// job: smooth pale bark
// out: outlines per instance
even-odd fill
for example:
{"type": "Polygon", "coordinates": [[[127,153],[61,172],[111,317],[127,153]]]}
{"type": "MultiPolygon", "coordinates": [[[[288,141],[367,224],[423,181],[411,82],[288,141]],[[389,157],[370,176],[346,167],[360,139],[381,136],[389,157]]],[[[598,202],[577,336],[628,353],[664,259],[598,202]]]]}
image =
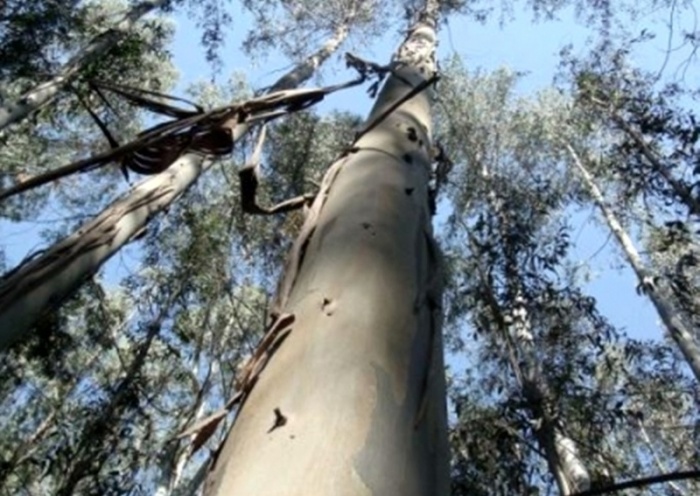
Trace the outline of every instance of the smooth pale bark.
{"type": "Polygon", "coordinates": [[[500,318],[498,324],[504,339],[509,362],[524,397],[527,401],[533,426],[533,431],[561,496],[567,496],[590,488],[590,476],[579,454],[574,442],[564,434],[562,419],[557,417],[547,381],[542,375],[535,353],[530,319],[522,296],[517,295],[511,309],[503,311],[498,303],[492,288],[486,281],[481,272],[488,296],[488,303],[494,315],[507,315],[510,319],[500,318]]]}
{"type": "Polygon", "coordinates": [[[79,73],[87,64],[105,54],[131,31],[140,18],[171,1],[172,0],[145,0],[133,6],[115,26],[92,39],[90,43],[68,60],[56,75],[49,80],[36,86],[23,94],[15,101],[0,105],[0,130],[15,122],[19,122],[54,99],[67,83],[79,73]]]}
{"type": "Polygon", "coordinates": [[[571,145],[566,145],[576,167],[592,199],[601,212],[608,226],[618,243],[625,257],[639,280],[639,286],[651,301],[670,336],[679,348],[697,380],[700,381],[700,349],[694,339],[693,326],[687,322],[684,316],[674,308],[672,295],[665,282],[663,277],[657,277],[643,262],[633,242],[605,200],[603,195],[577,153],[571,145]]]}
{"type": "MultiPolygon", "coordinates": [[[[104,211],[70,235],[0,279],[0,350],[5,349],[23,337],[40,316],[72,294],[83,281],[95,273],[111,256],[141,233],[151,218],[164,210],[185,192],[213,163],[204,156],[196,153],[188,153],[179,159],[163,173],[147,178],[109,206],[104,211]]],[[[341,26],[321,49],[294,68],[270,88],[270,92],[290,89],[308,80],[317,68],[334,53],[347,36],[348,26],[341,26]]],[[[249,125],[243,121],[232,129],[234,143],[249,130],[249,125]]]]}
{"type": "MultiPolygon", "coordinates": [[[[447,444],[445,391],[440,322],[440,274],[431,232],[428,187],[431,160],[430,141],[431,126],[429,97],[424,91],[403,104],[356,142],[347,155],[331,166],[324,180],[328,192],[316,198],[297,241],[289,267],[299,263],[298,270],[288,270],[289,287],[282,283],[281,310],[294,316],[291,330],[279,344],[242,406],[205,486],[205,495],[267,496],[322,495],[441,496],[449,493],[449,452],[447,444]],[[285,424],[275,427],[275,409],[285,417],[285,424]]],[[[438,2],[429,1],[418,23],[413,26],[394,59],[395,74],[390,75],[370,115],[368,123],[433,74],[438,2]]]]}

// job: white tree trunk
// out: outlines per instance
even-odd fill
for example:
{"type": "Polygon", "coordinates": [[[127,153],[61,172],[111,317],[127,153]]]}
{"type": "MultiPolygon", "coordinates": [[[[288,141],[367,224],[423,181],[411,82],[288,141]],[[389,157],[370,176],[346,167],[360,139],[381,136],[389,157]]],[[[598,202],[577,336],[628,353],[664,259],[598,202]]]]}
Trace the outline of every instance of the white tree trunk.
{"type": "Polygon", "coordinates": [[[685,319],[681,313],[675,310],[671,293],[662,277],[654,277],[653,272],[646,267],[632,241],[605,200],[603,195],[577,153],[570,144],[566,144],[567,148],[580,175],[594,202],[601,212],[608,226],[622,250],[625,257],[639,280],[639,286],[652,302],[661,320],[667,329],[671,338],[678,346],[697,380],[700,381],[700,349],[694,339],[693,328],[685,319]]]}
{"type": "MultiPolygon", "coordinates": [[[[523,394],[529,403],[536,437],[545,457],[550,471],[555,480],[561,496],[567,496],[590,488],[590,476],[573,441],[564,435],[561,419],[557,418],[553,410],[549,396],[549,384],[541,372],[538,359],[535,353],[531,321],[518,277],[519,269],[516,260],[506,259],[506,274],[511,273],[508,282],[515,296],[509,312],[511,321],[510,329],[502,329],[508,350],[508,358],[523,394]]],[[[509,219],[492,185],[488,190],[487,197],[491,211],[498,217],[503,241],[508,239],[507,231],[509,219]]],[[[493,184],[493,178],[488,167],[484,162],[481,172],[482,178],[488,183],[493,184]]],[[[492,303],[496,307],[496,299],[493,289],[488,285],[492,303]]],[[[494,313],[499,313],[501,308],[493,308],[494,313]]]]}
{"type": "MultiPolygon", "coordinates": [[[[561,496],[568,496],[574,493],[590,489],[590,476],[579,454],[574,442],[563,433],[562,422],[553,411],[548,392],[550,387],[541,373],[538,361],[535,355],[530,319],[523,299],[519,294],[515,300],[512,313],[513,327],[513,337],[522,358],[523,372],[516,372],[516,377],[522,377],[524,397],[532,403],[533,419],[536,423],[535,431],[540,445],[546,456],[549,468],[556,481],[561,496]]],[[[513,368],[521,366],[517,363],[512,363],[513,368]]]]}
{"type": "Polygon", "coordinates": [[[40,84],[26,92],[13,102],[7,102],[0,106],[0,130],[15,122],[22,120],[54,99],[67,83],[78,74],[85,65],[106,53],[134,28],[138,20],[150,12],[166,4],[169,0],[145,0],[133,6],[115,26],[93,38],[89,44],[68,60],[56,75],[49,80],[40,84]]]}

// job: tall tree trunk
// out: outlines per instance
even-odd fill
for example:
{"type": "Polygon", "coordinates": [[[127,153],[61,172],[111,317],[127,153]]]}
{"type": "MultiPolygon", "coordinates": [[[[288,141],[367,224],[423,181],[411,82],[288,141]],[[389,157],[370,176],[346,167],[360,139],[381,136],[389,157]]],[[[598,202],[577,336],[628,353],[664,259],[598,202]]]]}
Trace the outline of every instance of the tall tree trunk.
{"type": "Polygon", "coordinates": [[[530,320],[524,299],[518,296],[512,309],[513,337],[522,358],[522,368],[517,362],[512,365],[521,369],[518,374],[521,378],[523,395],[529,403],[535,423],[534,430],[539,443],[546,456],[548,466],[556,482],[561,496],[566,496],[590,489],[590,476],[580,456],[574,442],[564,434],[563,422],[556,411],[555,400],[552,396],[548,382],[542,374],[535,354],[530,320]]]}
{"type": "Polygon", "coordinates": [[[89,44],[68,60],[56,75],[49,80],[36,86],[23,94],[16,100],[0,106],[0,130],[15,122],[20,121],[55,98],[68,82],[78,74],[87,64],[106,53],[133,29],[138,20],[150,12],[170,2],[172,0],[144,0],[133,6],[115,26],[93,38],[89,44]]]}
{"type": "MultiPolygon", "coordinates": [[[[103,444],[118,435],[116,431],[120,418],[127,410],[134,409],[130,404],[137,393],[135,387],[139,380],[149,352],[154,341],[160,331],[170,305],[165,305],[156,319],[149,323],[147,332],[144,341],[139,345],[129,366],[124,372],[124,377],[120,380],[110,398],[108,403],[103,406],[99,414],[93,415],[80,434],[80,439],[71,450],[70,463],[65,469],[65,473],[59,474],[60,478],[55,491],[56,496],[70,496],[76,493],[76,487],[85,477],[98,475],[100,468],[111,453],[107,450],[103,444]]],[[[172,297],[170,304],[176,298],[172,297]]]]}
{"type": "Polygon", "coordinates": [[[676,343],[698,381],[700,381],[700,349],[694,339],[694,330],[692,324],[688,323],[682,313],[675,309],[671,292],[663,277],[657,277],[643,262],[632,241],[605,200],[603,195],[577,153],[572,146],[567,144],[567,148],[579,173],[595,204],[599,209],[639,281],[639,288],[648,296],[672,339],[676,343]]]}
{"type": "MultiPolygon", "coordinates": [[[[512,334],[505,339],[514,341],[520,360],[514,360],[516,354],[511,354],[511,366],[519,380],[523,395],[527,401],[535,424],[534,429],[537,441],[545,454],[549,470],[554,477],[561,496],[567,496],[590,488],[590,477],[573,441],[564,434],[563,423],[557,412],[556,401],[552,396],[548,382],[543,375],[535,353],[530,318],[523,296],[517,295],[511,309],[512,334]]],[[[509,341],[508,346],[513,346],[509,341]]]]}
{"type": "MultiPolygon", "coordinates": [[[[590,476],[579,454],[574,442],[564,434],[562,419],[557,416],[556,409],[546,378],[542,376],[538,361],[534,351],[531,322],[526,306],[526,302],[516,289],[513,303],[509,309],[503,309],[499,303],[492,287],[485,275],[485,271],[480,270],[482,283],[488,298],[487,304],[494,315],[501,316],[497,320],[498,329],[503,338],[510,365],[523,396],[527,401],[537,442],[543,452],[550,472],[555,480],[561,496],[567,496],[590,488],[590,476]]],[[[510,282],[515,287],[518,283],[510,282]]]]}
{"type": "Polygon", "coordinates": [[[508,244],[512,238],[509,233],[517,226],[512,226],[511,217],[496,192],[494,179],[488,167],[484,165],[481,172],[484,181],[488,184],[487,201],[490,210],[497,218],[505,262],[505,282],[511,302],[504,310],[499,304],[493,286],[485,275],[486,271],[480,269],[482,282],[489,297],[488,302],[494,315],[508,315],[509,319],[500,318],[497,323],[504,340],[509,362],[522,393],[528,404],[533,424],[533,429],[538,443],[545,455],[548,467],[558,487],[560,496],[567,496],[590,488],[590,476],[580,456],[574,442],[564,434],[564,423],[557,413],[556,398],[552,397],[551,390],[547,378],[543,375],[535,350],[531,319],[524,296],[517,256],[518,247],[508,244]]]}
{"type": "MultiPolygon", "coordinates": [[[[38,256],[21,265],[0,279],[0,350],[5,349],[24,335],[36,321],[38,317],[70,295],[85,279],[95,273],[111,256],[141,233],[152,217],[166,209],[190,187],[214,163],[198,153],[188,153],[179,159],[163,173],[147,178],[109,206],[92,220],[84,224],[75,232],[57,243],[38,256]]],[[[290,89],[308,80],[317,68],[334,53],[348,35],[348,25],[340,26],[320,50],[295,67],[270,88],[270,92],[290,89]]],[[[233,142],[237,141],[249,131],[250,125],[245,122],[234,125],[232,131],[233,142]]]]}
{"type": "Polygon", "coordinates": [[[278,298],[282,315],[294,316],[290,327],[272,345],[274,353],[244,401],[204,488],[207,495],[336,495],[429,496],[449,494],[449,475],[440,302],[442,293],[437,250],[432,237],[428,184],[431,164],[431,124],[429,95],[422,91],[379,121],[374,121],[435,73],[436,26],[440,2],[429,0],[392,61],[392,71],[370,114],[363,133],[344,157],[330,167],[292,250],[278,298]]]}

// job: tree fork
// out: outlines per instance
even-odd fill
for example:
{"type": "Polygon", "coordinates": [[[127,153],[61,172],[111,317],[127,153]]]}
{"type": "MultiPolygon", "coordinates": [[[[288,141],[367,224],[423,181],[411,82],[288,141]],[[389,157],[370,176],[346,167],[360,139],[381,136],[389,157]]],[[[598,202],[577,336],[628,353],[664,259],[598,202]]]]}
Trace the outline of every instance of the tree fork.
{"type": "MultiPolygon", "coordinates": [[[[425,90],[400,105],[355,142],[350,152],[328,169],[321,194],[316,197],[290,256],[289,265],[278,293],[278,311],[295,316],[290,332],[263,369],[243,405],[215,461],[205,487],[205,495],[375,495],[390,496],[445,495],[449,493],[449,469],[441,329],[441,278],[430,224],[429,187],[431,160],[429,95],[425,90]]],[[[436,22],[440,2],[429,0],[393,60],[392,71],[368,118],[370,122],[435,73],[436,22]]]]}

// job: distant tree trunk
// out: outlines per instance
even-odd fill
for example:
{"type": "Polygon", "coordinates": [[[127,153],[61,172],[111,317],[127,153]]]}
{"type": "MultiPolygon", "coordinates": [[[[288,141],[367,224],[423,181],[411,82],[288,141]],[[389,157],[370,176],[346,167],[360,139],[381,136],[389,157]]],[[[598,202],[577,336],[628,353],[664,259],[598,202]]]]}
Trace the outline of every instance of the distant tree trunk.
{"type": "Polygon", "coordinates": [[[207,496],[324,495],[441,496],[449,493],[449,467],[441,329],[441,277],[431,228],[428,185],[431,166],[431,125],[429,96],[426,91],[417,94],[377,123],[375,119],[435,73],[436,26],[440,2],[429,0],[393,59],[392,71],[367,121],[365,134],[329,169],[292,250],[278,296],[280,315],[293,315],[292,329],[280,334],[271,357],[241,407],[204,488],[207,496]]]}
{"type": "Polygon", "coordinates": [[[601,212],[609,228],[615,237],[625,257],[639,280],[639,290],[648,296],[668,331],[670,336],[679,348],[697,380],[700,381],[700,349],[694,339],[693,326],[687,322],[683,314],[674,308],[672,295],[663,277],[657,277],[643,262],[632,241],[605,200],[603,195],[577,153],[571,145],[566,146],[578,171],[594,202],[601,212]]]}
{"type": "Polygon", "coordinates": [[[24,93],[15,101],[0,105],[0,130],[15,122],[19,122],[54,99],[67,83],[79,73],[87,64],[106,53],[134,28],[137,21],[150,12],[170,2],[172,0],[145,0],[133,6],[115,26],[93,38],[88,45],[83,48],[66,63],[55,76],[24,93]]]}
{"type": "Polygon", "coordinates": [[[487,203],[491,212],[497,217],[503,251],[506,289],[511,303],[503,309],[499,304],[493,287],[483,274],[481,278],[492,314],[501,316],[497,324],[504,341],[509,363],[529,408],[536,439],[546,459],[549,470],[555,481],[559,490],[560,496],[566,496],[590,489],[590,476],[580,456],[574,442],[564,434],[564,421],[557,415],[556,398],[552,397],[551,390],[547,378],[543,375],[535,350],[531,319],[522,289],[521,269],[518,265],[517,254],[520,247],[512,244],[510,232],[518,227],[512,225],[511,217],[496,192],[494,179],[488,167],[484,165],[480,174],[488,184],[487,203]]]}
{"type": "Polygon", "coordinates": [[[124,372],[124,376],[116,386],[108,402],[102,408],[99,414],[92,416],[81,432],[80,439],[71,449],[70,463],[65,469],[63,473],[57,474],[58,481],[55,492],[56,496],[70,496],[76,494],[76,489],[82,480],[90,476],[97,477],[105,460],[111,453],[104,445],[118,435],[115,428],[119,423],[119,418],[126,410],[135,409],[131,404],[138,395],[138,383],[150,349],[160,331],[168,309],[169,304],[154,321],[150,323],[144,340],[138,347],[129,366],[124,372]]]}
{"type": "Polygon", "coordinates": [[[590,477],[573,441],[564,434],[562,420],[556,416],[555,398],[552,398],[546,379],[542,376],[534,349],[530,318],[523,297],[517,293],[509,309],[503,309],[498,302],[493,289],[488,281],[482,276],[482,284],[484,288],[484,294],[488,295],[488,304],[494,315],[499,315],[498,322],[499,331],[503,338],[506,351],[511,368],[528,406],[533,425],[533,431],[561,496],[567,496],[590,488],[590,477]]]}
{"type": "Polygon", "coordinates": [[[549,385],[542,374],[535,354],[530,322],[524,299],[517,297],[512,312],[514,340],[518,345],[523,365],[513,364],[521,370],[516,374],[521,377],[523,395],[531,406],[533,419],[536,424],[533,428],[539,443],[546,456],[548,466],[556,482],[561,496],[568,496],[574,493],[590,489],[590,477],[573,441],[564,434],[562,419],[557,416],[555,402],[557,398],[552,398],[549,385]]]}
{"type": "Polygon", "coordinates": [[[564,435],[561,425],[561,419],[557,419],[555,406],[547,382],[541,374],[532,352],[533,345],[529,319],[524,300],[517,299],[510,312],[513,333],[506,328],[501,329],[509,356],[509,361],[514,374],[520,384],[521,392],[527,402],[533,426],[533,431],[561,496],[568,496],[576,492],[584,491],[590,488],[590,477],[572,440],[564,435]]]}
{"type": "MultiPolygon", "coordinates": [[[[88,277],[95,273],[111,256],[141,233],[152,217],[166,209],[190,187],[213,163],[198,153],[188,153],[179,159],[163,173],[147,178],[109,206],[100,214],[38,256],[21,265],[0,279],[0,350],[5,349],[24,335],[41,315],[67,297],[88,277]]],[[[308,80],[317,68],[334,53],[348,35],[348,25],[339,27],[322,48],[294,68],[270,88],[270,92],[293,88],[308,80]]],[[[233,141],[237,141],[248,132],[250,125],[243,121],[232,129],[233,141]]]]}
{"type": "MultiPolygon", "coordinates": [[[[169,442],[158,460],[159,473],[154,496],[169,496],[176,495],[191,496],[195,490],[188,490],[193,480],[184,482],[183,475],[186,464],[192,456],[192,441],[195,436],[190,436],[189,443],[169,442]]],[[[180,415],[184,422],[175,429],[176,432],[182,432],[193,417],[195,422],[201,418],[207,409],[206,394],[208,379],[203,383],[199,383],[199,357],[191,364],[190,376],[192,381],[196,381],[197,386],[193,388],[193,394],[196,398],[195,403],[189,406],[190,411],[184,415],[180,415]]],[[[206,375],[207,379],[211,376],[212,368],[217,362],[211,360],[208,364],[209,369],[206,375]]],[[[202,481],[195,488],[200,486],[202,481]]]]}

